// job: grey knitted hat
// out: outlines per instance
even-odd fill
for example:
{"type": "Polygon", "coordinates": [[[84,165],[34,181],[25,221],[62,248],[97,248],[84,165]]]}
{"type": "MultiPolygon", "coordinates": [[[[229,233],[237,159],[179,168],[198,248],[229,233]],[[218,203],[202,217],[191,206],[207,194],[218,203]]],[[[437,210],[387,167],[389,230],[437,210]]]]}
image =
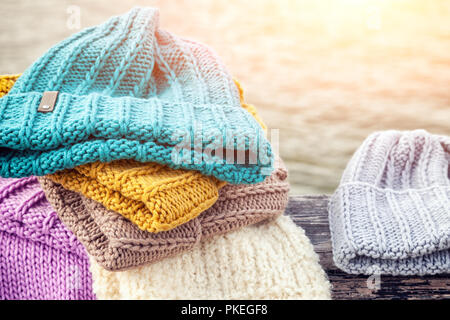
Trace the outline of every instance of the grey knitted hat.
{"type": "Polygon", "coordinates": [[[348,273],[408,275],[450,273],[450,138],[431,134],[423,130],[402,132],[396,131],[378,132],[370,135],[354,155],[343,174],[340,185],[330,201],[329,210],[330,227],[332,236],[334,261],[337,266],[348,273]]]}

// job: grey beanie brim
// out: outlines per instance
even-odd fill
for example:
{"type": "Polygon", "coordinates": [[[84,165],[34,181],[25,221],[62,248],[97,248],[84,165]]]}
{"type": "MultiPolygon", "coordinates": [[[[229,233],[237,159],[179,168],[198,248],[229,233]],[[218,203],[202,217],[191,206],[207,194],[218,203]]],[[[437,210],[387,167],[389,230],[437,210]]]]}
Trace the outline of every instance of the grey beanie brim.
{"type": "Polygon", "coordinates": [[[428,189],[412,190],[397,192],[393,190],[383,190],[367,185],[350,184],[340,187],[333,196],[330,205],[330,221],[333,244],[334,261],[337,266],[348,273],[357,274],[388,274],[397,275],[434,274],[450,272],[450,228],[449,214],[450,203],[445,209],[443,200],[450,198],[450,188],[437,186],[428,189]]]}
{"type": "Polygon", "coordinates": [[[345,172],[340,185],[332,197],[329,207],[329,217],[333,248],[334,263],[341,269],[351,274],[373,274],[416,275],[450,273],[450,179],[448,175],[450,162],[450,138],[433,135],[421,130],[408,132],[389,131],[372,134],[354,155],[345,172]]]}

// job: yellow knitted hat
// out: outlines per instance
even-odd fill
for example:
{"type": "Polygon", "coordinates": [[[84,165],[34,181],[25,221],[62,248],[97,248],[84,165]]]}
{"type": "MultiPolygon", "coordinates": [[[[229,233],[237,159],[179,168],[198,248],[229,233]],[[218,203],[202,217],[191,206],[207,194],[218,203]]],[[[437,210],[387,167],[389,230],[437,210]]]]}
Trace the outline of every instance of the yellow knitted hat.
{"type": "Polygon", "coordinates": [[[143,230],[151,232],[167,231],[196,217],[215,203],[218,197],[218,189],[225,184],[212,177],[205,176],[195,171],[177,170],[155,163],[141,163],[130,160],[120,160],[107,163],[96,162],[84,165],[68,170],[60,171],[48,176],[52,180],[67,189],[81,193],[87,197],[101,203],[107,208],[121,214],[143,230]]]}
{"type": "MultiPolygon", "coordinates": [[[[96,162],[57,172],[48,176],[53,181],[60,184],[67,189],[81,193],[87,197],[103,204],[106,208],[118,212],[137,225],[140,229],[151,232],[167,231],[196,217],[215,203],[218,198],[218,191],[225,183],[213,177],[205,176],[195,171],[175,170],[163,165],[155,163],[141,163],[131,160],[120,160],[109,163],[96,162]]],[[[251,113],[265,130],[266,126],[258,116],[255,107],[244,102],[242,86],[235,80],[240,93],[241,103],[244,108],[251,113]]],[[[0,88],[5,95],[20,75],[14,76],[0,76],[0,88]]]]}

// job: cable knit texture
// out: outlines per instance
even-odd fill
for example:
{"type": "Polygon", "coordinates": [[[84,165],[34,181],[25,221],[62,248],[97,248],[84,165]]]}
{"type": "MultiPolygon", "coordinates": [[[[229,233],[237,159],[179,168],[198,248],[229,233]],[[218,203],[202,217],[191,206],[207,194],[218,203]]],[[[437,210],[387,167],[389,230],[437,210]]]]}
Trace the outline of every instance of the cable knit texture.
{"type": "Polygon", "coordinates": [[[221,189],[218,201],[209,209],[196,218],[169,231],[160,232],[156,234],[143,231],[119,214],[104,207],[99,203],[85,197],[78,193],[64,189],[62,186],[45,177],[39,178],[48,199],[57,212],[61,219],[74,233],[85,246],[89,253],[103,268],[114,271],[127,269],[156,261],[190,249],[202,239],[208,238],[218,234],[224,234],[242,227],[275,217],[283,213],[288,201],[289,185],[287,179],[287,172],[282,162],[276,161],[277,169],[264,182],[253,185],[227,185],[221,189]]]}
{"type": "Polygon", "coordinates": [[[378,132],[369,136],[350,161],[343,175],[340,185],[330,201],[329,215],[333,246],[334,261],[337,266],[348,273],[408,275],[450,273],[450,138],[431,134],[423,130],[401,132],[397,131],[378,132]]]}
{"type": "Polygon", "coordinates": [[[92,278],[89,268],[89,262],[87,254],[83,246],[75,237],[62,223],[45,198],[44,193],[35,177],[30,177],[19,179],[11,179],[0,178],[0,299],[95,299],[92,289],[92,278]]]}
{"type": "Polygon", "coordinates": [[[220,236],[216,236],[208,241],[202,241],[191,250],[149,265],[122,272],[111,272],[104,269],[92,260],[91,267],[94,284],[94,291],[99,299],[265,299],[330,299],[330,286],[325,273],[318,262],[318,257],[303,230],[295,225],[289,217],[281,216],[273,221],[257,224],[220,236]]]}
{"type": "Polygon", "coordinates": [[[123,159],[133,159],[140,162],[156,162],[177,169],[181,168],[198,171],[235,184],[261,182],[271,171],[273,161],[270,145],[264,136],[264,132],[248,111],[241,107],[238,89],[223,64],[212,50],[201,44],[178,37],[159,28],[159,13],[157,9],[136,8],[122,16],[114,17],[101,25],[85,29],[53,47],[24,72],[8,94],[0,99],[0,176],[7,177],[39,176],[97,161],[106,162],[123,159]],[[45,91],[59,91],[53,112],[39,112],[38,107],[45,91]],[[228,153],[245,152],[252,156],[253,163],[240,164],[211,150],[224,150],[228,153]]]}

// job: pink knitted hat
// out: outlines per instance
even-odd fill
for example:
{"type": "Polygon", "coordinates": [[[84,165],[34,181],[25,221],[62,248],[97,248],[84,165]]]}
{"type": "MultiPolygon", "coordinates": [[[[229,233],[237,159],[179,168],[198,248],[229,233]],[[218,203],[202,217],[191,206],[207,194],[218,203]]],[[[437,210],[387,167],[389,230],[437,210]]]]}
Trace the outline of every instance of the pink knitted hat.
{"type": "Polygon", "coordinates": [[[8,179],[0,178],[0,299],[95,299],[92,289],[92,278],[89,268],[89,261],[85,249],[72,233],[62,223],[45,198],[44,194],[35,177],[18,179],[8,179]]]}
{"type": "Polygon", "coordinates": [[[196,218],[172,230],[160,232],[156,234],[142,231],[118,213],[108,210],[100,204],[77,193],[65,189],[60,185],[44,177],[38,178],[48,199],[62,220],[74,233],[85,246],[90,255],[104,268],[112,271],[123,270],[157,261],[164,258],[190,249],[202,239],[218,234],[223,234],[247,225],[253,224],[282,214],[287,204],[289,187],[287,180],[287,171],[283,163],[279,160],[276,170],[264,182],[253,185],[228,185],[221,189],[218,201],[209,209],[196,218]]]}

